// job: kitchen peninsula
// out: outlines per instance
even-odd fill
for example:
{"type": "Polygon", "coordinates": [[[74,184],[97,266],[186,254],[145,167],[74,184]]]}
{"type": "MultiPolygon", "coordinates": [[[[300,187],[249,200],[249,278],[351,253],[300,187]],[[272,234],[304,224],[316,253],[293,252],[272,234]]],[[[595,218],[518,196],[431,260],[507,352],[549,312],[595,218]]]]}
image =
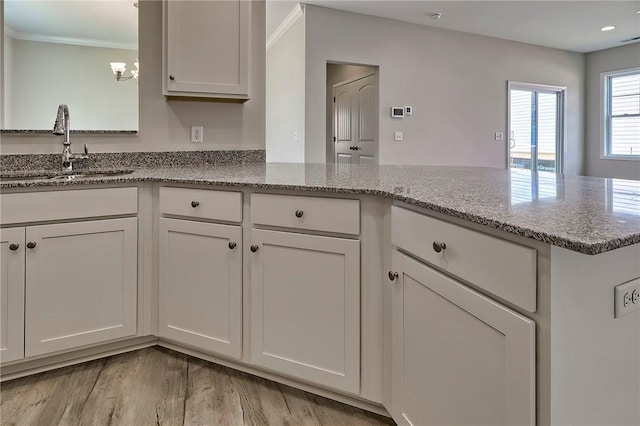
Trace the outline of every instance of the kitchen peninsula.
{"type": "MultiPolygon", "coordinates": [[[[22,314],[25,335],[16,337],[17,357],[2,364],[3,380],[119,352],[157,344],[378,412],[386,409],[398,424],[453,421],[461,424],[477,418],[496,424],[637,423],[640,419],[640,324],[638,310],[614,318],[614,287],[640,279],[640,190],[638,182],[590,177],[549,175],[483,168],[410,166],[347,166],[250,162],[241,164],[131,168],[131,174],[69,179],[19,179],[37,172],[6,172],[2,181],[2,257],[22,254],[28,268],[47,267],[51,277],[54,249],[46,250],[47,241],[68,235],[113,234],[114,238],[87,244],[105,244],[104,260],[127,276],[122,287],[102,294],[115,308],[101,323],[84,310],[86,330],[76,330],[61,320],[58,331],[35,325],[41,313],[58,314],[60,305],[75,313],[74,276],[66,288],[46,292],[45,300],[26,282],[25,311],[8,318],[11,330],[22,314]],[[127,256],[108,256],[125,243],[127,256]],[[23,235],[19,243],[6,236],[9,231],[23,235]],[[468,408],[454,411],[453,400],[468,408]],[[109,326],[114,335],[101,334],[109,326]]],[[[64,244],[89,262],[94,261],[70,240],[64,244]]]]}

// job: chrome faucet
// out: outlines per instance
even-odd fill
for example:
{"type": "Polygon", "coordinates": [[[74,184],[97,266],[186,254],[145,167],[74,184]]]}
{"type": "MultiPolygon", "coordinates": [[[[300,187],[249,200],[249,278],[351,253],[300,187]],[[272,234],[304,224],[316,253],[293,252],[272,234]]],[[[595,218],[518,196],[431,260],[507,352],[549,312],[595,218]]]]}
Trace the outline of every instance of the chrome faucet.
{"type": "Polygon", "coordinates": [[[61,104],[58,108],[56,120],[54,125],[53,134],[58,135],[64,135],[62,158],[62,168],[64,172],[73,172],[73,162],[78,160],[87,159],[88,157],[88,148],[86,144],[84,146],[84,154],[75,154],[71,152],[69,108],[66,104],[61,104]]]}

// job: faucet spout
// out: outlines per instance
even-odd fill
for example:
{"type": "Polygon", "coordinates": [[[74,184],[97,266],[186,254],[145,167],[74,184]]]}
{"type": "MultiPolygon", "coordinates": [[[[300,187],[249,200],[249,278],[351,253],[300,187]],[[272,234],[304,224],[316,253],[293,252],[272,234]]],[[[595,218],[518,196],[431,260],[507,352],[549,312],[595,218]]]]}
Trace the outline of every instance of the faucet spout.
{"type": "Polygon", "coordinates": [[[65,135],[64,143],[70,143],[70,124],[69,109],[66,104],[61,104],[58,108],[56,120],[54,125],[53,134],[58,135],[65,135]]]}
{"type": "Polygon", "coordinates": [[[64,135],[62,158],[62,168],[64,172],[72,172],[73,168],[73,162],[79,160],[88,158],[88,149],[85,143],[84,154],[76,154],[72,152],[70,138],[70,128],[69,109],[67,105],[61,104],[58,108],[55,124],[54,125],[53,134],[58,135],[64,135]]]}

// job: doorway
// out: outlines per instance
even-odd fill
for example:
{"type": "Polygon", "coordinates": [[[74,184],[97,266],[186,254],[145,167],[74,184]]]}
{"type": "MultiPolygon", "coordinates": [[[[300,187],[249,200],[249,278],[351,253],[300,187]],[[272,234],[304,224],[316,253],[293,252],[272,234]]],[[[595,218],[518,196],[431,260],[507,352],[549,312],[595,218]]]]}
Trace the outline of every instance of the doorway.
{"type": "Polygon", "coordinates": [[[509,82],[508,86],[509,122],[508,168],[515,169],[549,172],[559,174],[563,174],[564,130],[564,101],[566,88],[562,87],[509,82]]]}
{"type": "Polygon", "coordinates": [[[378,78],[377,67],[341,64],[327,64],[327,91],[329,95],[327,113],[327,162],[335,163],[339,165],[350,164],[378,164],[378,78]]]}

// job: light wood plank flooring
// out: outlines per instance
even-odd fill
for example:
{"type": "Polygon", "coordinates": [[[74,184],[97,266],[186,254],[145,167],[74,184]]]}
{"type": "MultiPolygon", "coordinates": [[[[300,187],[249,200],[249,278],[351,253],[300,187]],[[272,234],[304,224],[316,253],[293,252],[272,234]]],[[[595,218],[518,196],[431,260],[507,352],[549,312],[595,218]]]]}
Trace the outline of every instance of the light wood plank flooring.
{"type": "Polygon", "coordinates": [[[5,425],[144,425],[394,425],[393,420],[283,385],[159,347],[153,347],[2,383],[0,390],[0,424],[5,425]]]}

